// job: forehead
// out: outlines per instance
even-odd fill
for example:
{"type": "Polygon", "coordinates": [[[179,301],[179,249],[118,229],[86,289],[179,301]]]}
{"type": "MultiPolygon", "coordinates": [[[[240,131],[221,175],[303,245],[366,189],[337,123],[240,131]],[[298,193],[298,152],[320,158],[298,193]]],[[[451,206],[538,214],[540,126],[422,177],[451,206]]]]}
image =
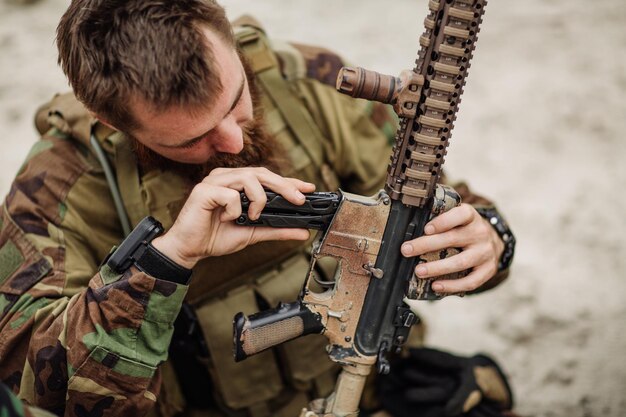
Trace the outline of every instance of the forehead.
{"type": "Polygon", "coordinates": [[[203,134],[219,123],[228,113],[242,85],[245,81],[245,74],[242,63],[235,48],[212,31],[204,28],[203,32],[212,49],[222,88],[215,98],[205,106],[193,107],[178,105],[159,110],[153,109],[141,100],[133,100],[131,106],[140,125],[141,135],[149,140],[157,140],[172,139],[172,141],[188,139],[203,134]]]}

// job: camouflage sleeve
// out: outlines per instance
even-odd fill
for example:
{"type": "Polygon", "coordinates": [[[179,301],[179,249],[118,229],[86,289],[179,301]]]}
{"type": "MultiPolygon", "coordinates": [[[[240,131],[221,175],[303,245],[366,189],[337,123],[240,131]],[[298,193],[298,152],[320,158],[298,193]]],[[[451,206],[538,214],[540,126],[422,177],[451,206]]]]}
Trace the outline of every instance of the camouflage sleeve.
{"type": "Polygon", "coordinates": [[[54,417],[54,414],[37,407],[30,406],[25,404],[16,397],[14,393],[9,390],[4,384],[0,383],[0,416],[5,417],[54,417]]]}
{"type": "Polygon", "coordinates": [[[336,74],[344,63],[337,55],[325,49],[296,44],[294,45],[304,57],[306,68],[306,76],[297,83],[297,88],[309,110],[328,141],[324,144],[327,161],[339,178],[342,188],[347,191],[363,195],[371,195],[382,188],[387,174],[386,170],[397,126],[397,118],[391,107],[381,104],[353,98],[337,93],[335,89],[336,74]]]}
{"type": "Polygon", "coordinates": [[[144,415],[155,403],[160,383],[159,365],[166,359],[174,322],[188,287],[156,279],[133,269],[122,275],[115,274],[105,266],[97,271],[93,251],[85,245],[88,237],[81,237],[76,224],[88,224],[71,205],[66,205],[72,187],[89,169],[70,142],[61,138],[49,137],[39,142],[15,180],[3,206],[0,218],[0,356],[0,377],[25,403],[37,406],[61,415],[144,415]]]}
{"type": "Polygon", "coordinates": [[[32,416],[24,406],[22,403],[4,384],[0,384],[0,416],[13,417],[28,417],[32,416]]]}

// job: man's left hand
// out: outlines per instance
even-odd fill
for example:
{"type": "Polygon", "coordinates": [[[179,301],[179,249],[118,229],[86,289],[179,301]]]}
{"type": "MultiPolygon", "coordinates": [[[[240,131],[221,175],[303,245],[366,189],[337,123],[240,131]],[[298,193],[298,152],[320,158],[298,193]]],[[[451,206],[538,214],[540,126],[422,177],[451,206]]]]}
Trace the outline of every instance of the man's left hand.
{"type": "Polygon", "coordinates": [[[468,204],[462,204],[436,217],[427,224],[424,229],[424,235],[416,239],[405,242],[402,246],[402,255],[409,257],[422,255],[429,252],[443,250],[449,248],[461,248],[461,252],[453,256],[440,260],[418,264],[415,271],[417,278],[430,278],[471,269],[471,273],[460,279],[434,281],[432,285],[433,290],[443,293],[449,293],[473,291],[481,286],[496,274],[499,260],[504,250],[504,244],[496,232],[484,218],[480,216],[474,207],[468,204]]]}

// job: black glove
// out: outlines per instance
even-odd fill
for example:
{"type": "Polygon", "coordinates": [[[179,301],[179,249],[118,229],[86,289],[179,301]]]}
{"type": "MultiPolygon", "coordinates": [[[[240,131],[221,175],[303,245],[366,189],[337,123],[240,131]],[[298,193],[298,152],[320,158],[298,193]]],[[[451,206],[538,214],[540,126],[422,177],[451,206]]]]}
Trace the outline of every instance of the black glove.
{"type": "Polygon", "coordinates": [[[408,349],[408,357],[399,359],[393,363],[390,374],[378,377],[377,390],[382,406],[395,417],[454,417],[458,416],[477,417],[499,417],[507,415],[513,404],[513,395],[505,376],[496,362],[488,356],[480,354],[472,357],[460,357],[445,352],[427,348],[408,349]]]}

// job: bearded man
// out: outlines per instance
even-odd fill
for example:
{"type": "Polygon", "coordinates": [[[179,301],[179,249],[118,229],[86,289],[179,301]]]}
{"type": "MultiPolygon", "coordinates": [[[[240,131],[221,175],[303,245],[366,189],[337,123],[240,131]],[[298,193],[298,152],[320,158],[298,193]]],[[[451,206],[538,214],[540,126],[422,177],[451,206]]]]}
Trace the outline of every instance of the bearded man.
{"type": "MultiPolygon", "coordinates": [[[[69,79],[74,93],[57,96],[40,110],[35,123],[42,134],[16,178],[3,206],[0,240],[0,330],[0,378],[26,402],[64,415],[193,415],[295,416],[308,401],[331,391],[336,370],[323,351],[324,339],[314,336],[292,341],[236,365],[231,358],[231,322],[235,312],[252,313],[281,301],[295,299],[309,265],[306,230],[236,227],[233,221],[241,214],[240,191],[250,199],[249,217],[256,220],[265,204],[265,189],[272,189],[296,205],[305,202],[303,193],[341,188],[368,196],[382,187],[395,123],[387,107],[338,95],[332,87],[341,60],[330,52],[301,45],[270,43],[257,24],[249,20],[231,26],[222,7],[210,0],[162,1],[74,0],[64,15],[56,32],[60,64],[69,79]]],[[[412,256],[449,247],[463,247],[461,255],[420,266],[419,277],[431,277],[473,268],[471,275],[453,282],[435,282],[437,292],[474,291],[494,286],[506,276],[506,268],[497,268],[504,246],[499,236],[471,204],[464,204],[428,223],[426,236],[404,244],[403,255],[412,256]]],[[[486,206],[491,204],[461,188],[467,203],[486,206]]],[[[318,272],[332,276],[333,264],[318,272]]]]}

